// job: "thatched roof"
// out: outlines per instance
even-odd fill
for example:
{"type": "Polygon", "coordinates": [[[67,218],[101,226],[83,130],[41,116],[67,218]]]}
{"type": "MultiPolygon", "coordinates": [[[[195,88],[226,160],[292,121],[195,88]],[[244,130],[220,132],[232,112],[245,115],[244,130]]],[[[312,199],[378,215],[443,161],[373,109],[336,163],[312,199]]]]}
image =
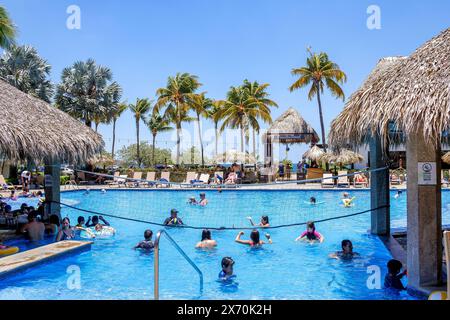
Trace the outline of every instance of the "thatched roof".
{"type": "Polygon", "coordinates": [[[319,160],[320,162],[325,153],[322,149],[315,145],[313,146],[303,154],[303,157],[310,160],[318,162],[319,160]]]}
{"type": "Polygon", "coordinates": [[[364,157],[358,153],[347,149],[341,149],[339,153],[335,154],[337,153],[326,152],[321,158],[322,161],[335,163],[344,164],[351,164],[358,163],[362,161],[363,161],[364,157]]]}
{"type": "Polygon", "coordinates": [[[315,130],[302,118],[298,111],[291,107],[272,123],[264,137],[265,138],[267,134],[279,136],[280,140],[284,140],[283,142],[291,143],[293,142],[316,143],[319,141],[319,137],[315,130]]]}
{"type": "Polygon", "coordinates": [[[448,152],[444,154],[441,159],[443,159],[441,160],[448,164],[450,164],[450,152],[448,152]]]}
{"type": "Polygon", "coordinates": [[[46,159],[53,159],[73,163],[83,162],[92,157],[102,149],[104,143],[101,137],[88,127],[62,111],[37,98],[31,96],[0,80],[0,152],[11,160],[33,160],[37,162],[46,159]]]}
{"type": "Polygon", "coordinates": [[[246,152],[245,153],[235,150],[227,150],[227,151],[223,153],[218,155],[214,158],[214,162],[217,163],[242,163],[251,164],[256,163],[256,159],[250,154],[246,152]]]}
{"type": "Polygon", "coordinates": [[[420,130],[427,142],[435,144],[440,142],[442,132],[450,127],[450,27],[420,47],[409,57],[386,58],[381,60],[375,69],[363,85],[350,98],[341,114],[332,123],[329,140],[332,145],[358,145],[364,143],[369,133],[373,134],[377,132],[382,136],[383,145],[389,142],[390,131],[402,131],[405,135],[416,133],[420,130]],[[418,124],[423,124],[422,129],[418,124]]]}

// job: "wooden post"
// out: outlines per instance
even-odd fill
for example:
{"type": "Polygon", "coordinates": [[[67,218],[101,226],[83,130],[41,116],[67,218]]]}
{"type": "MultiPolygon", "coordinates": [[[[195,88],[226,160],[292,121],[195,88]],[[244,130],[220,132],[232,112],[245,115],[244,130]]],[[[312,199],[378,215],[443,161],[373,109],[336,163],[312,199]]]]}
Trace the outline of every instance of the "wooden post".
{"type": "Polygon", "coordinates": [[[45,214],[48,216],[55,214],[61,219],[60,206],[60,173],[61,169],[59,161],[45,161],[45,168],[44,172],[45,176],[44,181],[44,187],[46,202],[45,214]]]}
{"type": "Polygon", "coordinates": [[[408,287],[419,289],[424,286],[440,285],[442,268],[442,243],[441,182],[440,178],[441,170],[441,152],[439,142],[436,146],[424,140],[423,132],[419,126],[417,133],[409,135],[407,141],[407,171],[408,175],[407,184],[407,253],[408,287]]]}
{"type": "MultiPolygon", "coordinates": [[[[386,236],[390,236],[390,210],[389,206],[390,202],[389,187],[389,169],[381,170],[382,171],[371,172],[370,179],[371,209],[377,209],[371,212],[371,233],[377,235],[386,236]]],[[[371,138],[369,145],[370,149],[370,170],[381,168],[386,166],[386,161],[384,160],[387,156],[387,150],[383,155],[383,151],[380,137],[378,135],[371,138]]]]}

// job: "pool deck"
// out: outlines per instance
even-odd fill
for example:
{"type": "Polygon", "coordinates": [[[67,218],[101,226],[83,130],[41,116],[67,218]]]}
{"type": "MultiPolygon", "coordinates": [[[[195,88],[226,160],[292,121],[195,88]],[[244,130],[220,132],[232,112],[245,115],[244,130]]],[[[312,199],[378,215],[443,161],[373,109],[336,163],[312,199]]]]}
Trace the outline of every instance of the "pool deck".
{"type": "Polygon", "coordinates": [[[90,249],[92,242],[82,241],[77,241],[67,240],[69,241],[64,241],[53,243],[33,249],[0,258],[0,278],[10,274],[30,267],[61,256],[90,249]]]}

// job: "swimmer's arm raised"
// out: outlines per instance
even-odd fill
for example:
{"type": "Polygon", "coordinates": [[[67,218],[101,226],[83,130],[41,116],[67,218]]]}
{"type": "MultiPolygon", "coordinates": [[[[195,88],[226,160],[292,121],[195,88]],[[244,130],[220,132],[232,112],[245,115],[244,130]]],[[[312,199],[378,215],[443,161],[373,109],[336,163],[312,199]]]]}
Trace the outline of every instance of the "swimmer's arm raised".
{"type": "Polygon", "coordinates": [[[252,243],[248,240],[241,240],[240,237],[245,233],[241,231],[242,232],[239,232],[235,239],[235,242],[242,244],[250,245],[252,243]]]}

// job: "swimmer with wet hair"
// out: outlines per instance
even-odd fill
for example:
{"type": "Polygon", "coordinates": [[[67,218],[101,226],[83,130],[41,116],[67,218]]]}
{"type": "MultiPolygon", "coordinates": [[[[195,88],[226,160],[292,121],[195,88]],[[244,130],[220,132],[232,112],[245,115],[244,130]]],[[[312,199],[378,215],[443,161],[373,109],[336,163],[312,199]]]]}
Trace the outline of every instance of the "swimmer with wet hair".
{"type": "Polygon", "coordinates": [[[211,238],[211,231],[207,229],[202,230],[202,234],[201,241],[197,243],[196,248],[212,248],[216,246],[217,246],[217,242],[211,238]]]}
{"type": "Polygon", "coordinates": [[[234,277],[236,276],[234,275],[233,274],[233,267],[235,262],[234,261],[231,257],[224,257],[221,262],[221,265],[222,269],[218,276],[220,280],[224,281],[229,280],[234,277]]]}
{"type": "Polygon", "coordinates": [[[330,258],[345,260],[350,260],[355,257],[359,257],[360,255],[356,252],[353,251],[353,245],[351,241],[347,239],[341,242],[342,251],[338,251],[329,255],[330,258]]]}
{"type": "MultiPolygon", "coordinates": [[[[255,229],[251,232],[250,236],[250,240],[242,240],[241,237],[245,233],[242,231],[239,232],[235,239],[235,242],[246,245],[248,245],[251,247],[259,247],[267,243],[261,240],[260,239],[260,235],[259,230],[255,229]]],[[[268,234],[265,235],[268,241],[268,244],[273,244],[270,234],[266,233],[268,234]]]]}
{"type": "Polygon", "coordinates": [[[302,233],[299,237],[294,240],[297,241],[301,240],[305,241],[309,241],[311,243],[317,242],[321,243],[324,241],[324,237],[318,232],[316,230],[314,222],[311,221],[307,223],[307,230],[302,233]]]}
{"type": "Polygon", "coordinates": [[[270,227],[269,221],[269,217],[265,215],[266,216],[262,216],[260,220],[260,222],[257,226],[253,221],[251,216],[247,217],[247,218],[250,222],[252,226],[256,226],[264,228],[270,227]]]}
{"type": "Polygon", "coordinates": [[[154,244],[152,240],[153,233],[152,230],[148,229],[144,231],[144,240],[140,241],[134,248],[134,249],[138,249],[151,250],[154,248],[154,244]]]}

